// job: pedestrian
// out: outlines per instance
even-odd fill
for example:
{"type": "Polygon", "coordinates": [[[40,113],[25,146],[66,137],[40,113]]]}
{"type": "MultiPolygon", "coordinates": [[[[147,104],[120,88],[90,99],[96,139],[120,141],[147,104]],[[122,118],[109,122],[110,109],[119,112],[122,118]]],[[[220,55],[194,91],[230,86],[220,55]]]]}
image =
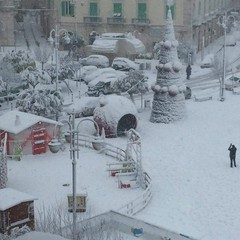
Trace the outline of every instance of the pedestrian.
{"type": "Polygon", "coordinates": [[[186,69],[187,80],[191,79],[190,78],[191,72],[192,69],[190,64],[189,64],[186,69]]]}
{"type": "Polygon", "coordinates": [[[230,144],[229,148],[228,149],[230,152],[230,166],[232,169],[234,163],[235,168],[236,166],[236,162],[235,157],[236,159],[236,155],[237,147],[236,149],[235,145],[230,144]]]}

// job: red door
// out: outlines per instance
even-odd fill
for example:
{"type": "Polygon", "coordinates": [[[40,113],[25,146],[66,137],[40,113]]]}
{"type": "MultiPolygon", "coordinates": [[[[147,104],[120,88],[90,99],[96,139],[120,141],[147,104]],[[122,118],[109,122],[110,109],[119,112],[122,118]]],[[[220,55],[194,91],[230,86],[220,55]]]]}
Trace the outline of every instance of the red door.
{"type": "Polygon", "coordinates": [[[39,154],[46,153],[47,148],[46,133],[46,129],[44,128],[38,128],[40,129],[36,129],[32,130],[32,154],[34,155],[39,154]]]}

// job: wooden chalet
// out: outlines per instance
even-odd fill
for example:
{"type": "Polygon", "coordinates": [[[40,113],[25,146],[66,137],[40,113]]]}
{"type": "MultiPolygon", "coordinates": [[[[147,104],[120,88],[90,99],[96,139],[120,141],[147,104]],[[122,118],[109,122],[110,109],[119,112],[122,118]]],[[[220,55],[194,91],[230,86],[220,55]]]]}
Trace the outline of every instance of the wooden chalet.
{"type": "Polygon", "coordinates": [[[4,133],[8,133],[7,144],[7,155],[16,156],[21,150],[21,154],[40,154],[48,152],[48,144],[55,136],[59,136],[60,128],[62,124],[56,121],[43,117],[28,113],[21,112],[16,110],[14,110],[6,113],[0,117],[0,141],[4,137],[4,133]]]}
{"type": "Polygon", "coordinates": [[[0,233],[5,234],[10,234],[12,229],[17,227],[21,228],[25,225],[34,230],[34,200],[36,200],[36,198],[28,194],[20,192],[16,190],[9,188],[3,188],[5,189],[0,189],[0,233]]]}

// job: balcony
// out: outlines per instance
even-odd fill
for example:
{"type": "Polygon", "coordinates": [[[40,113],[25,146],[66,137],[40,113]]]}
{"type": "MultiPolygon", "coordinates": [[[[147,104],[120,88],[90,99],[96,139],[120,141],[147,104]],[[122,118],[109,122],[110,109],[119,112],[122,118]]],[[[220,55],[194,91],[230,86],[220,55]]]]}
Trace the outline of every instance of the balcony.
{"type": "Polygon", "coordinates": [[[126,22],[125,18],[121,17],[114,17],[110,18],[107,18],[107,23],[110,24],[115,25],[116,23],[116,25],[120,24],[124,24],[126,22]]]}
{"type": "Polygon", "coordinates": [[[146,26],[144,25],[149,25],[150,23],[150,19],[146,18],[133,18],[132,20],[132,24],[137,25],[146,26]]]}
{"type": "Polygon", "coordinates": [[[89,24],[98,24],[102,22],[102,21],[101,17],[95,16],[91,16],[87,17],[84,17],[83,19],[84,23],[89,24]]]}

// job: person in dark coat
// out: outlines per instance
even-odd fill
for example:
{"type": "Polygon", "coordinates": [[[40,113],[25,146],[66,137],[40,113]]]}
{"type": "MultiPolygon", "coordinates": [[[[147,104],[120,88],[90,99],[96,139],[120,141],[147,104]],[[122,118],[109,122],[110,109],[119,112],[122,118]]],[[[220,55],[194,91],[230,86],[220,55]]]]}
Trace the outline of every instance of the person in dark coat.
{"type": "Polygon", "coordinates": [[[186,69],[187,80],[191,79],[190,78],[191,72],[192,69],[190,65],[188,65],[186,69]]]}
{"type": "Polygon", "coordinates": [[[237,147],[236,149],[235,145],[230,144],[229,148],[228,149],[230,152],[230,166],[232,169],[233,165],[233,163],[236,168],[236,160],[235,162],[237,147]]]}

